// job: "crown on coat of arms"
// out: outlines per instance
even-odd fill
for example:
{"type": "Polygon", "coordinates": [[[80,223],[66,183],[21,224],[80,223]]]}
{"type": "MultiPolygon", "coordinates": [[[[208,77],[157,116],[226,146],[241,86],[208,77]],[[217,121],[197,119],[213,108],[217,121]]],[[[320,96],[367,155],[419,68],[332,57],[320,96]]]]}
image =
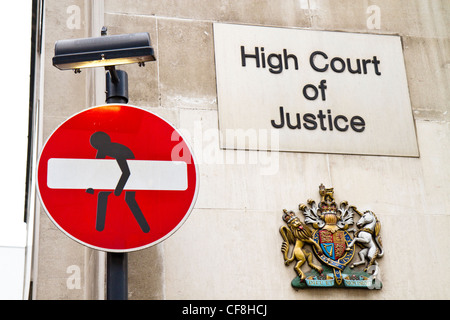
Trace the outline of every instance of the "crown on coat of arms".
{"type": "Polygon", "coordinates": [[[322,183],[319,187],[319,193],[321,196],[321,200],[319,206],[321,213],[321,218],[328,224],[336,224],[338,217],[337,210],[337,206],[334,200],[334,188],[326,188],[322,183]]]}
{"type": "Polygon", "coordinates": [[[285,209],[282,211],[284,212],[282,218],[285,222],[289,224],[290,222],[296,218],[295,213],[292,211],[288,211],[285,209]]]}

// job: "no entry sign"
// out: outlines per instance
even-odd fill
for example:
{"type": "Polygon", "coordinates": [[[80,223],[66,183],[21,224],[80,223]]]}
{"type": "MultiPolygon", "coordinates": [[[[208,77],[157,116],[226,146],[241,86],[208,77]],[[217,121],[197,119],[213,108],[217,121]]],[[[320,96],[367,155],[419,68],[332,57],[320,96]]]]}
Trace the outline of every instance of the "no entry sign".
{"type": "Polygon", "coordinates": [[[176,231],[187,218],[194,205],[198,191],[198,171],[191,149],[181,135],[172,125],[153,113],[133,106],[109,104],[88,109],[74,115],[57,128],[47,141],[40,155],[37,174],[38,178],[38,191],[45,211],[58,228],[75,240],[89,247],[110,252],[127,252],[145,248],[160,242],[176,231]]]}

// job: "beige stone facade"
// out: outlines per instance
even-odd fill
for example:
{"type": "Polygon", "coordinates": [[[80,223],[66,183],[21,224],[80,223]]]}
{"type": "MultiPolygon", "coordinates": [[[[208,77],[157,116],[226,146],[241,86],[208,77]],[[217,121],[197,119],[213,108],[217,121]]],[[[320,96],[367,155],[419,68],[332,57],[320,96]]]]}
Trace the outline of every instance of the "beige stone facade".
{"type": "MultiPolygon", "coordinates": [[[[450,37],[450,3],[446,0],[304,0],[289,1],[245,0],[143,1],[113,0],[46,0],[45,6],[39,129],[41,146],[56,127],[73,114],[92,106],[104,103],[104,70],[86,70],[80,74],[56,69],[51,63],[56,40],[99,36],[102,25],[108,26],[108,34],[146,32],[150,34],[157,60],[140,69],[136,64],[119,67],[128,72],[130,104],[145,108],[161,116],[186,132],[199,162],[200,186],[197,202],[189,218],[179,230],[167,240],[151,248],[129,253],[129,299],[415,299],[448,299],[450,295],[450,276],[446,266],[450,259],[450,196],[450,125],[450,37]],[[221,150],[219,144],[213,26],[214,22],[374,34],[401,35],[407,79],[420,157],[389,157],[290,152],[273,153],[268,160],[277,168],[270,174],[260,174],[268,163],[261,160],[259,151],[221,150]],[[382,224],[382,233],[385,255],[379,260],[383,290],[351,290],[329,289],[294,290],[290,284],[295,275],[293,266],[285,267],[280,249],[282,240],[278,230],[283,224],[281,217],[283,208],[297,211],[298,205],[310,198],[319,200],[318,185],[334,187],[336,201],[347,200],[362,210],[374,210],[382,224]],[[258,161],[249,161],[253,155],[258,161]]],[[[85,247],[70,239],[56,228],[42,208],[36,212],[31,279],[33,299],[105,299],[105,254],[85,247]]]]}

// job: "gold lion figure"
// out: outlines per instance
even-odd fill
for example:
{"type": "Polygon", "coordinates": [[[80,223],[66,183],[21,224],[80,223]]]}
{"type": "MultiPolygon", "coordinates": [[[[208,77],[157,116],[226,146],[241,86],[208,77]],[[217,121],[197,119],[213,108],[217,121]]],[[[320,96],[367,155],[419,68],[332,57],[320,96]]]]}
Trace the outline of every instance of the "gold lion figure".
{"type": "Polygon", "coordinates": [[[312,261],[312,252],[302,250],[306,242],[315,246],[319,254],[323,254],[320,247],[312,238],[311,230],[297,217],[295,215],[293,211],[288,211],[284,209],[283,219],[289,227],[283,226],[280,228],[280,232],[283,239],[284,240],[281,248],[282,254],[283,252],[286,267],[293,261],[297,259],[297,263],[294,268],[302,282],[307,276],[302,272],[301,267],[306,261],[310,267],[322,274],[323,268],[314,264],[312,261]],[[288,257],[289,253],[290,244],[294,244],[294,248],[290,257],[288,257]]]}

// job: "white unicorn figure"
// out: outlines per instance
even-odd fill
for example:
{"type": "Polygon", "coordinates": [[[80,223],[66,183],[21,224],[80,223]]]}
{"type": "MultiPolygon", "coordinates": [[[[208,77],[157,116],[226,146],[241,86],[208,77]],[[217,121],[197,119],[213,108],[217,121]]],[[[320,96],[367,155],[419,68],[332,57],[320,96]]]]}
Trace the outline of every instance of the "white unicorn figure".
{"type": "Polygon", "coordinates": [[[376,259],[382,257],[384,253],[383,247],[382,246],[380,233],[381,225],[376,216],[372,211],[368,210],[362,214],[353,206],[350,208],[361,216],[356,225],[360,229],[355,232],[355,237],[347,246],[346,250],[349,251],[354,244],[356,243],[360,244],[362,248],[359,252],[360,261],[356,262],[351,265],[351,268],[366,263],[367,259],[367,264],[364,270],[366,273],[373,264],[375,268],[374,273],[374,278],[378,273],[378,264],[376,259]]]}

